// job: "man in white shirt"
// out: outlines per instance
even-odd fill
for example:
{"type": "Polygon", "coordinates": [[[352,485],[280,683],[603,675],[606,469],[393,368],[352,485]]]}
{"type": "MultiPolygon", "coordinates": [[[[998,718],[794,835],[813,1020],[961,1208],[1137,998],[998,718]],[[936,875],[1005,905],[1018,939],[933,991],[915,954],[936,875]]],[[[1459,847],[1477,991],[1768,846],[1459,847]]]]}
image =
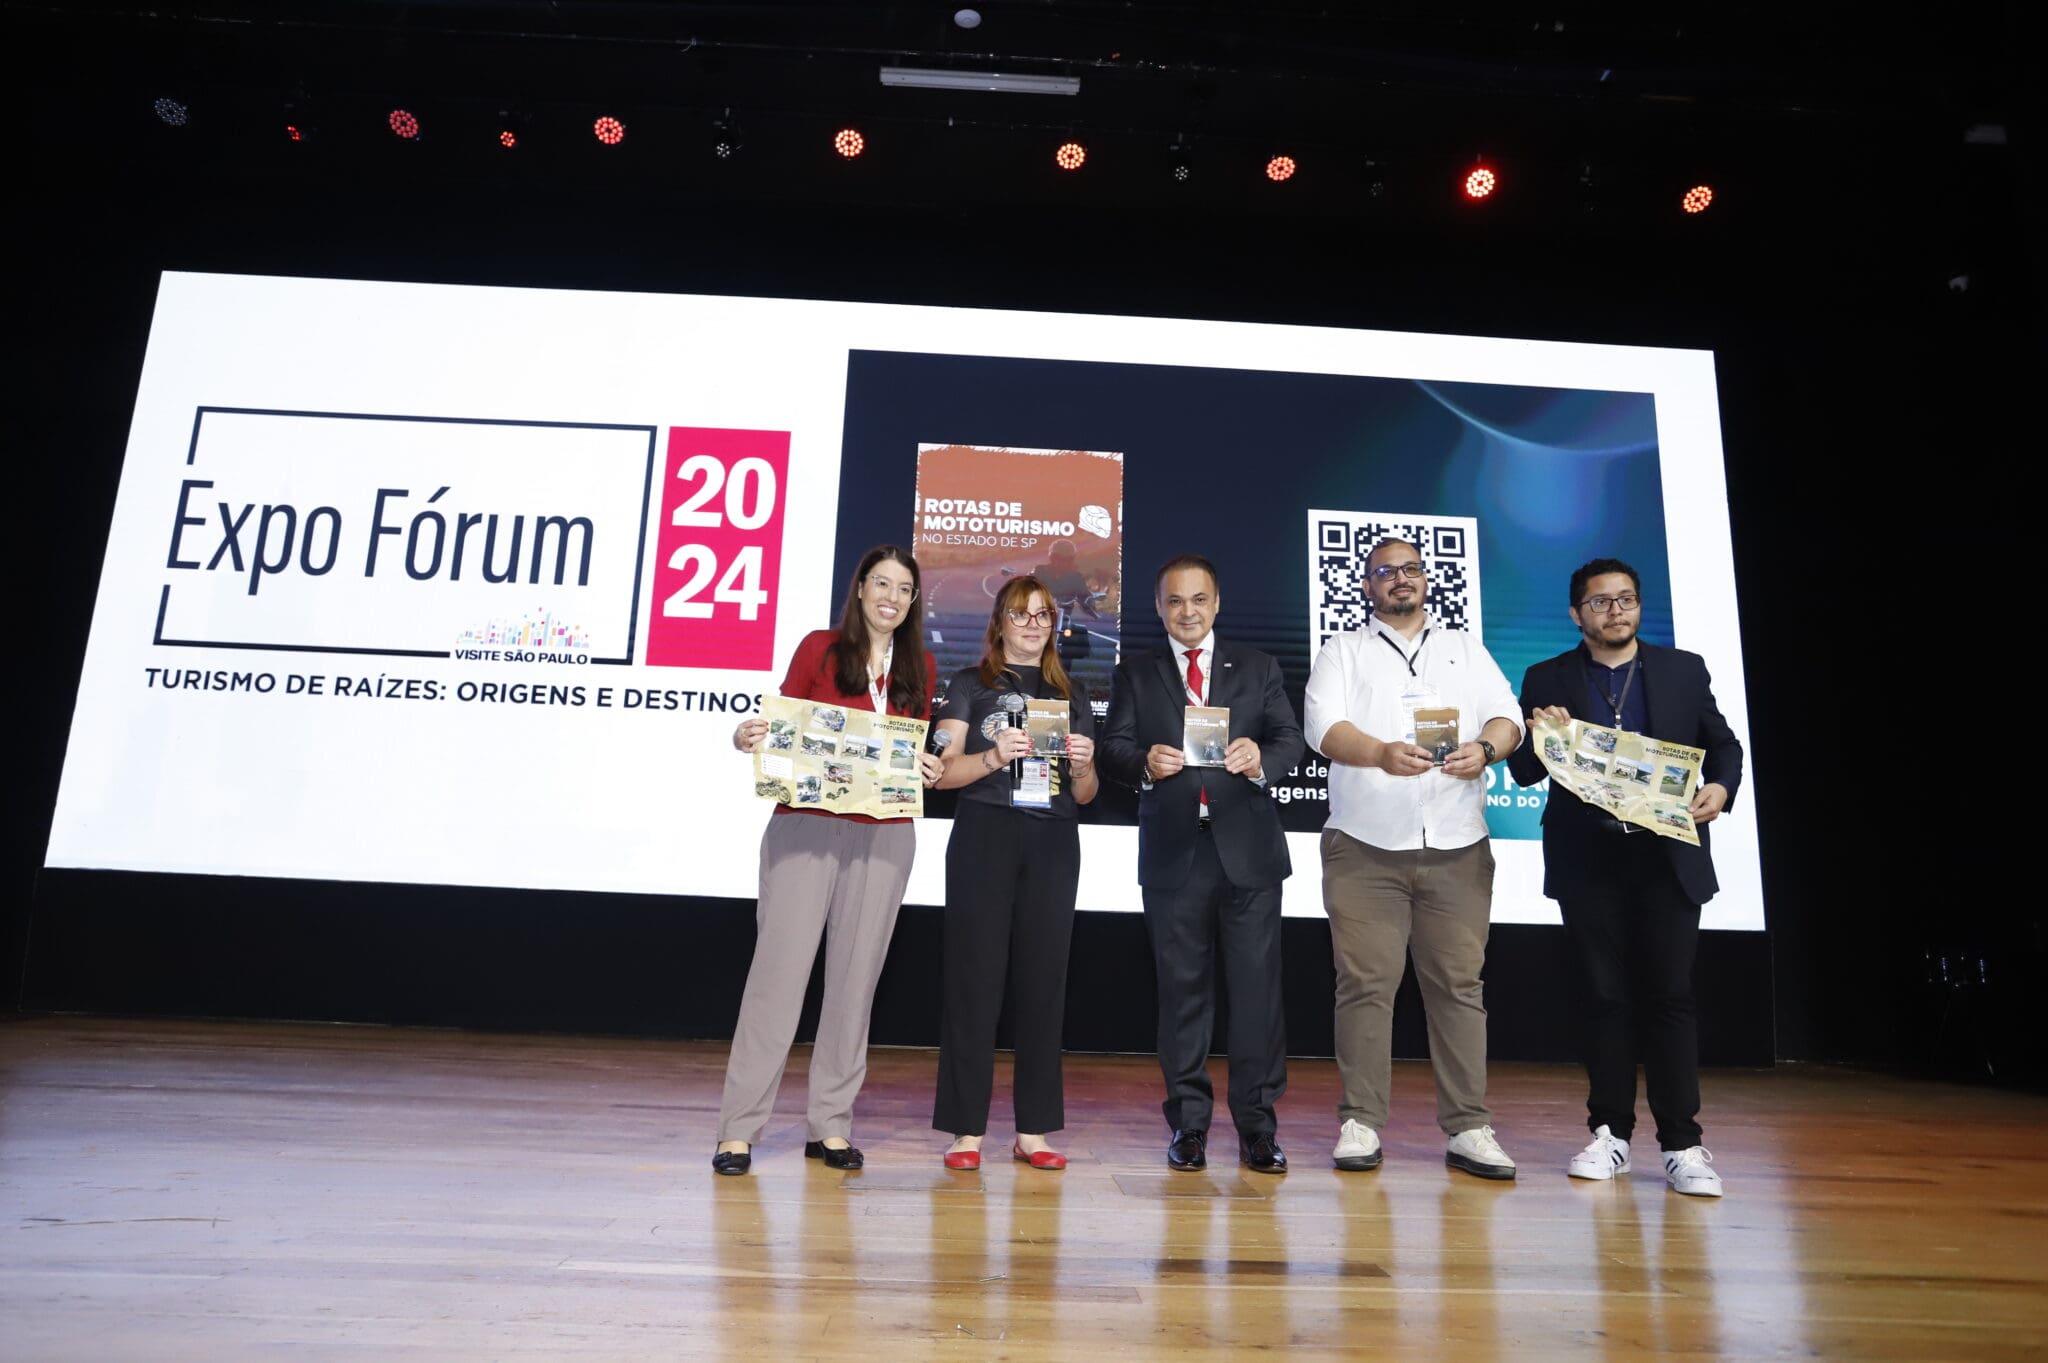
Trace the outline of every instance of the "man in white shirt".
{"type": "Polygon", "coordinates": [[[1307,742],[1330,760],[1329,815],[1322,837],[1323,883],[1336,964],[1335,1042],[1342,1089],[1336,1166],[1344,1171],[1377,1168],[1389,1103],[1393,1003],[1411,947],[1424,1004],[1448,1166],[1486,1178],[1512,1179],[1516,1167],[1496,1141],[1486,1100],[1486,1023],[1481,976],[1489,925],[1494,866],[1485,823],[1485,768],[1511,753],[1522,739],[1519,705],[1504,675],[1477,638],[1434,622],[1425,608],[1427,576],[1416,546],[1389,538],[1367,558],[1365,588],[1373,615],[1367,627],[1328,639],[1315,661],[1304,699],[1307,742]],[[1418,710],[1427,726],[1455,709],[1458,743],[1439,760],[1415,742],[1418,710]]]}

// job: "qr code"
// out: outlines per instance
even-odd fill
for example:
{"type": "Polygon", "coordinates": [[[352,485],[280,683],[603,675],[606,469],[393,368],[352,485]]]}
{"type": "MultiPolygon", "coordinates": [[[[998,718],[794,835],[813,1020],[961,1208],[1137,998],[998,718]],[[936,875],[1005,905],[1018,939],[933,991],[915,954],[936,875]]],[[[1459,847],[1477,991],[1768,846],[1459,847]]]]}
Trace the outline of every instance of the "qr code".
{"type": "Polygon", "coordinates": [[[1371,613],[1363,585],[1366,559],[1375,546],[1389,537],[1416,544],[1427,570],[1427,608],[1436,624],[1478,635],[1482,633],[1476,518],[1312,509],[1308,511],[1310,652],[1312,659],[1332,635],[1366,627],[1371,613]]]}

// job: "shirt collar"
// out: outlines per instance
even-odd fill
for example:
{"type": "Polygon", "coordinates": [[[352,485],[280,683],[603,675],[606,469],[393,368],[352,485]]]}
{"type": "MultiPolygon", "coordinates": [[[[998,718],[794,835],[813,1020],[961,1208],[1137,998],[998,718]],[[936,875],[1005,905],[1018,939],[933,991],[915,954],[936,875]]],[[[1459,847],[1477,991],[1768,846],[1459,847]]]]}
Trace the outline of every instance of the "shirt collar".
{"type": "Polygon", "coordinates": [[[1611,674],[1625,671],[1642,659],[1641,643],[1638,641],[1637,651],[1633,658],[1618,665],[1603,664],[1593,657],[1587,644],[1582,640],[1579,650],[1586,665],[1590,668],[1601,669],[1611,674]]]}
{"type": "MultiPolygon", "coordinates": [[[[1201,659],[1214,659],[1214,633],[1212,629],[1202,640],[1198,646],[1202,651],[1200,655],[1201,659]]],[[[1189,649],[1178,641],[1170,638],[1169,642],[1184,670],[1189,649]]]]}
{"type": "Polygon", "coordinates": [[[1411,639],[1387,624],[1376,614],[1371,617],[1368,632],[1380,634],[1389,639],[1401,652],[1404,658],[1412,658],[1415,652],[1419,650],[1424,635],[1434,627],[1433,616],[1425,609],[1423,615],[1423,628],[1411,639]]]}

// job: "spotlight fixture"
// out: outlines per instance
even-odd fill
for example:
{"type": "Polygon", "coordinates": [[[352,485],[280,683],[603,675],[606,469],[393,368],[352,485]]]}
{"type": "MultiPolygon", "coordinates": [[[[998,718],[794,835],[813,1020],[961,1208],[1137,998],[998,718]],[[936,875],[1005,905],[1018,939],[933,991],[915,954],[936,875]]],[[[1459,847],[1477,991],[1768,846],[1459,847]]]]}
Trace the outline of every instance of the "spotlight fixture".
{"type": "Polygon", "coordinates": [[[173,127],[185,127],[189,120],[189,110],[187,105],[175,99],[164,97],[155,100],[152,107],[157,118],[166,125],[173,127]]]}
{"type": "Polygon", "coordinates": [[[1683,195],[1681,203],[1682,211],[1689,215],[1697,215],[1706,211],[1713,201],[1715,193],[1710,185],[1700,184],[1691,188],[1683,195]]]}
{"type": "Polygon", "coordinates": [[[1061,144],[1055,152],[1054,160],[1059,169],[1070,172],[1077,170],[1085,163],[1087,155],[1085,147],[1079,142],[1070,140],[1061,144]]]}
{"type": "Polygon", "coordinates": [[[523,144],[531,124],[531,115],[523,109],[515,107],[504,107],[497,111],[498,126],[497,141],[501,148],[508,151],[516,150],[523,144]]]}
{"type": "Polygon", "coordinates": [[[622,142],[626,131],[622,122],[614,116],[606,115],[597,118],[593,125],[593,134],[600,143],[606,146],[616,146],[622,142]]]}
{"type": "Polygon", "coordinates": [[[1463,191],[1467,198],[1475,201],[1485,199],[1493,193],[1498,186],[1498,179],[1495,172],[1481,165],[1468,173],[1463,182],[1463,191]]]}
{"type": "Polygon", "coordinates": [[[1269,159],[1265,169],[1266,178],[1275,183],[1284,182],[1293,177],[1298,168],[1295,160],[1289,156],[1278,155],[1269,159]]]}
{"type": "Polygon", "coordinates": [[[712,153],[720,160],[731,160],[743,150],[744,144],[741,128],[728,107],[713,123],[712,153]]]}
{"type": "Polygon", "coordinates": [[[409,110],[401,108],[390,111],[387,121],[390,131],[400,139],[410,141],[417,140],[421,133],[421,124],[419,118],[409,110]]]}
{"type": "Polygon", "coordinates": [[[833,137],[833,148],[841,157],[849,160],[859,157],[865,149],[865,139],[858,130],[851,128],[842,128],[833,137]]]}

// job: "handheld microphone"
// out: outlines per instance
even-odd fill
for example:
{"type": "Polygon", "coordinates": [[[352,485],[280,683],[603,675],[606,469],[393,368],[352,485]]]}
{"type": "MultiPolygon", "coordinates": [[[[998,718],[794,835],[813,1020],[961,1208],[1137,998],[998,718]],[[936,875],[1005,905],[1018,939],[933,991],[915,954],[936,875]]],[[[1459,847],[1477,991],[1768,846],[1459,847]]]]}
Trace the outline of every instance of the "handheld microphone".
{"type": "Polygon", "coordinates": [[[944,751],[953,741],[953,734],[946,730],[940,730],[935,727],[930,736],[928,744],[929,750],[935,755],[943,755],[944,751]]]}
{"type": "MultiPolygon", "coordinates": [[[[1007,727],[1017,729],[1025,727],[1025,702],[1022,696],[1013,692],[1004,695],[999,703],[1001,709],[1007,714],[1007,727]]],[[[1009,764],[1013,785],[1022,782],[1022,758],[1014,760],[1009,764]]]]}

